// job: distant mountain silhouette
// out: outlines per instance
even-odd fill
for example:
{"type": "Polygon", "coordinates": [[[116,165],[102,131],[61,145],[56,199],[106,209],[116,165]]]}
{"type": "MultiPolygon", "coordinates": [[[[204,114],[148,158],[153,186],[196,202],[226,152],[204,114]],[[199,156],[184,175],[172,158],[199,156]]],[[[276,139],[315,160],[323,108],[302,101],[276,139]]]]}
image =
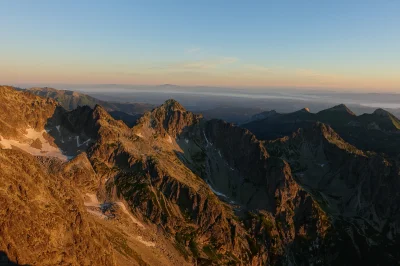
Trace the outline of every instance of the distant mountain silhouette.
{"type": "Polygon", "coordinates": [[[133,126],[138,118],[145,112],[150,110],[154,108],[154,106],[150,104],[144,103],[125,103],[119,102],[103,101],[85,94],[79,92],[66,90],[58,90],[53,88],[45,87],[41,88],[35,87],[26,90],[39,96],[52,98],[59,102],[61,106],[67,110],[71,110],[75,109],[80,106],[84,106],[86,105],[93,108],[97,105],[101,106],[111,114],[114,118],[119,119],[125,122],[129,126],[133,126]]]}
{"type": "Polygon", "coordinates": [[[400,147],[400,120],[388,111],[382,109],[378,109],[371,114],[364,114],[357,116],[347,107],[343,104],[341,104],[316,113],[310,113],[305,111],[305,109],[290,113],[275,113],[274,115],[266,116],[262,113],[253,117],[260,118],[241,125],[241,126],[249,130],[256,135],[258,139],[265,140],[271,140],[290,135],[298,129],[303,128],[316,122],[322,122],[330,126],[346,141],[360,149],[386,153],[392,155],[397,154],[400,147]]]}

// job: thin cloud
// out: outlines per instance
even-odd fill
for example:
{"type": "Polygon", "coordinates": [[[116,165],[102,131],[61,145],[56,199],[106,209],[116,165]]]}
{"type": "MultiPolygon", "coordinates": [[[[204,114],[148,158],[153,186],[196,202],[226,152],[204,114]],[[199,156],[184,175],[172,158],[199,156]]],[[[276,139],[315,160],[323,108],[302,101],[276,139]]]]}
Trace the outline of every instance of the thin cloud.
{"type": "Polygon", "coordinates": [[[92,75],[103,75],[120,76],[137,76],[142,74],[139,72],[120,71],[90,71],[86,73],[92,75]]]}
{"type": "Polygon", "coordinates": [[[238,59],[233,57],[222,57],[224,58],[220,58],[211,60],[202,60],[184,63],[181,68],[188,69],[211,69],[219,67],[217,66],[232,64],[238,61],[238,59]]]}
{"type": "Polygon", "coordinates": [[[339,76],[332,74],[324,73],[311,69],[296,69],[295,71],[295,75],[300,77],[313,78],[339,78],[339,76]]]}
{"type": "Polygon", "coordinates": [[[189,48],[185,50],[185,54],[195,54],[201,51],[202,49],[198,47],[192,47],[194,48],[189,48]]]}
{"type": "Polygon", "coordinates": [[[270,73],[274,71],[270,68],[259,65],[250,64],[246,64],[245,66],[244,64],[244,68],[248,70],[260,72],[265,72],[270,73]]]}
{"type": "Polygon", "coordinates": [[[168,64],[157,66],[153,66],[148,69],[152,69],[167,70],[176,71],[188,71],[186,70],[194,71],[198,71],[218,68],[218,67],[226,65],[232,64],[238,61],[238,59],[234,57],[220,57],[218,58],[206,60],[188,61],[168,64]]]}

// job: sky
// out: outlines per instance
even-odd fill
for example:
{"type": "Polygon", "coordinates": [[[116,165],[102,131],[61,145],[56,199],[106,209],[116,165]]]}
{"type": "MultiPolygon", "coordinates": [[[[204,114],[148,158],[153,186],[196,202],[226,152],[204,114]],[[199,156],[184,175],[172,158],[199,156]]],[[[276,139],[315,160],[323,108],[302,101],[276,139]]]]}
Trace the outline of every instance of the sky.
{"type": "Polygon", "coordinates": [[[263,88],[274,87],[332,89],[362,91],[385,91],[400,92],[400,1],[339,0],[247,1],[222,0],[182,1],[166,0],[128,1],[76,0],[62,1],[0,0],[0,84],[38,83],[89,84],[171,84],[191,86],[256,87],[263,88]]]}

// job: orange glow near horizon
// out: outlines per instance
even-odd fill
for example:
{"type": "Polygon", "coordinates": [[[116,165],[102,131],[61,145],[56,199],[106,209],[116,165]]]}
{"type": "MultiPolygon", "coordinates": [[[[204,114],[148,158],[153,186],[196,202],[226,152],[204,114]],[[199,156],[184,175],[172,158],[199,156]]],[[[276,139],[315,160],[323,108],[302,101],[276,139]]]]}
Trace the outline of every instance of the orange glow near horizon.
{"type": "Polygon", "coordinates": [[[148,85],[171,84],[186,86],[210,86],[233,87],[282,87],[305,88],[313,88],[345,90],[376,92],[390,91],[391,92],[400,92],[400,77],[364,75],[352,76],[348,75],[332,75],[318,72],[313,70],[301,69],[290,70],[290,69],[263,71],[253,71],[245,67],[233,69],[203,69],[199,70],[187,69],[174,69],[174,68],[158,70],[147,69],[141,70],[136,69],[130,72],[98,70],[92,71],[88,68],[54,67],[27,67],[15,66],[17,67],[4,68],[0,69],[0,79],[2,84],[16,84],[31,83],[52,84],[56,83],[69,84],[133,84],[148,85]]]}

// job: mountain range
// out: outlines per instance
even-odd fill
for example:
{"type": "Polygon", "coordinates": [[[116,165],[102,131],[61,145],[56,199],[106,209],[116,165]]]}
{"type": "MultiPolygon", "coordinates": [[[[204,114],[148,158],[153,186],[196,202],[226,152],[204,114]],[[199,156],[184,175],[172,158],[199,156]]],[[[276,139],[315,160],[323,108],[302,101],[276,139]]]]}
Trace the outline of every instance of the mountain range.
{"type": "Polygon", "coordinates": [[[117,102],[103,101],[82,93],[75,91],[63,90],[59,90],[52,88],[47,87],[41,88],[37,87],[33,87],[26,90],[32,93],[43,97],[54,98],[65,110],[73,110],[80,106],[88,106],[93,108],[97,105],[101,106],[110,113],[110,115],[116,119],[122,120],[129,126],[133,126],[136,122],[139,117],[144,113],[153,109],[154,107],[153,105],[144,103],[125,103],[117,102]]]}
{"type": "Polygon", "coordinates": [[[239,127],[221,120],[209,120],[188,111],[179,103],[172,99],[149,111],[132,104],[129,110],[113,103],[90,101],[89,107],[83,97],[49,89],[16,90],[12,87],[0,86],[0,190],[0,249],[12,263],[35,265],[396,265],[400,263],[398,250],[400,229],[400,184],[397,150],[400,120],[380,108],[372,114],[356,116],[344,104],[314,114],[305,109],[287,114],[268,112],[257,115],[254,120],[239,127]],[[130,115],[143,113],[132,126],[112,116],[112,111],[119,111],[130,115]]]}
{"type": "Polygon", "coordinates": [[[297,129],[309,126],[317,122],[321,122],[326,124],[333,128],[344,140],[362,150],[378,152],[393,156],[396,156],[400,147],[400,120],[395,116],[387,111],[380,109],[375,110],[372,114],[364,114],[357,116],[348,108],[342,104],[316,113],[310,113],[306,108],[292,113],[286,113],[282,114],[274,111],[265,112],[254,116],[252,121],[241,125],[243,127],[248,129],[256,135],[258,139],[265,140],[271,140],[289,135],[297,129]]]}

